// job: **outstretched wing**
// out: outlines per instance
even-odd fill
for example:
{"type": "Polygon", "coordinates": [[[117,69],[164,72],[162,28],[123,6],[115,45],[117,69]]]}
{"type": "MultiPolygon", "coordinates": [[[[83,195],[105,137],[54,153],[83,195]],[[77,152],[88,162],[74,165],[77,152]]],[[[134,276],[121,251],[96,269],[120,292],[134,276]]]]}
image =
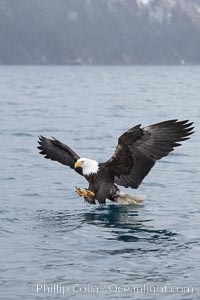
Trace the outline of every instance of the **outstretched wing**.
{"type": "Polygon", "coordinates": [[[54,138],[50,139],[40,136],[39,139],[38,144],[39,144],[38,148],[40,151],[41,149],[40,154],[44,155],[45,158],[60,162],[61,163],[73,169],[81,175],[82,175],[82,172],[80,168],[78,168],[74,169],[74,165],[76,161],[80,158],[72,149],[58,140],[54,138]]]}
{"type": "Polygon", "coordinates": [[[114,172],[114,180],[116,184],[126,187],[137,188],[154,165],[156,161],[169,154],[176,147],[182,145],[178,143],[188,139],[192,133],[193,128],[187,119],[184,121],[172,120],[167,121],[155,124],[142,128],[138,125],[130,129],[118,138],[118,144],[115,152],[112,158],[104,164],[114,172]]]}

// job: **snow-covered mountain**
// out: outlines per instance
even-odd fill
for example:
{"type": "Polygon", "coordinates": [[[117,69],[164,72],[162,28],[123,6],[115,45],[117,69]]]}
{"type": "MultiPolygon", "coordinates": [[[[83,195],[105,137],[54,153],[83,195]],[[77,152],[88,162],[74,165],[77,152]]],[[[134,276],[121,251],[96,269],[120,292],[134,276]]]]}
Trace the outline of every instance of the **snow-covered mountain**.
{"type": "Polygon", "coordinates": [[[200,64],[200,0],[58,0],[54,1],[44,0],[0,0],[0,64],[7,64],[200,64]]]}

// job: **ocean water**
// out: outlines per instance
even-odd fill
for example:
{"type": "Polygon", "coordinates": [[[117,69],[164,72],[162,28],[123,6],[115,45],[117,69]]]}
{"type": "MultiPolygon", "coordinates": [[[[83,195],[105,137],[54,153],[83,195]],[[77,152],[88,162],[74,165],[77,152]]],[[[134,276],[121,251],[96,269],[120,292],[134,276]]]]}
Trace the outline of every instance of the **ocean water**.
{"type": "Polygon", "coordinates": [[[199,299],[200,295],[199,283],[200,279],[200,196],[200,156],[199,152],[200,140],[199,134],[200,96],[200,67],[72,67],[39,67],[0,66],[0,142],[1,146],[0,167],[0,236],[1,240],[0,255],[0,285],[0,298],[5,300],[14,299],[135,299],[199,299]],[[72,147],[80,156],[93,158],[101,162],[110,158],[114,151],[118,136],[131,127],[139,123],[146,125],[172,118],[189,119],[195,122],[195,133],[190,140],[186,142],[167,157],[157,163],[138,190],[127,192],[146,195],[144,205],[138,206],[125,206],[109,203],[104,207],[87,205],[79,196],[74,193],[75,186],[87,187],[87,182],[72,170],[55,162],[44,159],[37,151],[37,136],[41,134],[47,137],[54,136],[72,147]]]}

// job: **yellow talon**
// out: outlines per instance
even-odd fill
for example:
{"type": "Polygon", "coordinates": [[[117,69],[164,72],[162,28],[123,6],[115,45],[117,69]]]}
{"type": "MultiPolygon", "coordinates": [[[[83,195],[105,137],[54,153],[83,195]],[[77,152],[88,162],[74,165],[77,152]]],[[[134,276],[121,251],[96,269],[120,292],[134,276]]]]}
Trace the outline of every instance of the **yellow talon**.
{"type": "Polygon", "coordinates": [[[76,188],[75,192],[80,196],[85,198],[94,197],[95,195],[93,192],[87,189],[83,190],[80,188],[76,187],[76,188]]]}
{"type": "Polygon", "coordinates": [[[87,196],[87,192],[86,191],[81,189],[77,187],[76,188],[75,192],[80,196],[82,197],[86,197],[87,196]]]}
{"type": "Polygon", "coordinates": [[[87,197],[94,197],[95,195],[96,194],[88,189],[86,189],[87,195],[87,197]]]}

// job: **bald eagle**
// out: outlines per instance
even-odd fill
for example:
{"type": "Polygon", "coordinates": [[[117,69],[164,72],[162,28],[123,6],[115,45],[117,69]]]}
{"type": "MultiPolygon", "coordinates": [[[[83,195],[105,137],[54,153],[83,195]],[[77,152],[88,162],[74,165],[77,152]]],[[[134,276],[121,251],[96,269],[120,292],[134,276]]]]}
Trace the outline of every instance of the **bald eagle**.
{"type": "Polygon", "coordinates": [[[50,139],[40,136],[38,141],[39,145],[40,154],[44,155],[45,158],[57,161],[73,169],[79,174],[85,177],[89,184],[88,189],[82,190],[78,187],[76,192],[91,204],[95,204],[96,199],[101,206],[105,204],[107,199],[121,203],[134,203],[141,202],[142,198],[132,195],[122,193],[118,186],[123,186],[127,188],[137,189],[145,177],[150,171],[157,161],[166,156],[176,147],[181,145],[179,142],[189,139],[193,131],[192,123],[187,120],[181,121],[175,119],[162,122],[141,128],[141,124],[135,126],[130,129],[121,135],[118,140],[118,144],[113,155],[108,161],[101,163],[91,159],[79,157],[72,149],[55,138],[50,139]]]}

